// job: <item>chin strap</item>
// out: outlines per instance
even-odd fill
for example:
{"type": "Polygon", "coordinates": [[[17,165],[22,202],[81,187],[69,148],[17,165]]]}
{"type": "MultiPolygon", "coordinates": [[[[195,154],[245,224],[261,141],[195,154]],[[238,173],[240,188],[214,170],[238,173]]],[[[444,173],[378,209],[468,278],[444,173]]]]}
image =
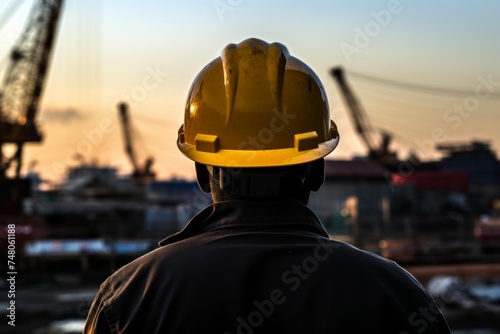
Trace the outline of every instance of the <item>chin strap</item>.
{"type": "Polygon", "coordinates": [[[311,164],[307,164],[302,168],[294,168],[274,173],[269,172],[263,173],[244,171],[240,168],[227,168],[223,167],[207,166],[209,173],[217,180],[219,180],[219,186],[221,190],[234,194],[246,196],[259,197],[275,197],[284,194],[292,194],[302,189],[304,182],[311,167],[311,164]]]}

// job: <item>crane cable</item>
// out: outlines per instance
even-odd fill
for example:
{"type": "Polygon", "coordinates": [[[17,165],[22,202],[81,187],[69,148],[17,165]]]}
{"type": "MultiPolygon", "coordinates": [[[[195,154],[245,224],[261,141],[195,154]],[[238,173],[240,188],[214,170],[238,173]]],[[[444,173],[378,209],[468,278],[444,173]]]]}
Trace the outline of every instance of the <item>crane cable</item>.
{"type": "MultiPolygon", "coordinates": [[[[351,71],[347,71],[349,76],[357,78],[380,83],[398,88],[401,88],[409,90],[415,90],[436,95],[437,94],[441,94],[452,95],[457,96],[474,95],[474,92],[472,91],[461,89],[438,87],[411,83],[378,77],[364,74],[357,72],[351,71]]],[[[488,98],[500,99],[500,93],[491,92],[488,98]]]]}

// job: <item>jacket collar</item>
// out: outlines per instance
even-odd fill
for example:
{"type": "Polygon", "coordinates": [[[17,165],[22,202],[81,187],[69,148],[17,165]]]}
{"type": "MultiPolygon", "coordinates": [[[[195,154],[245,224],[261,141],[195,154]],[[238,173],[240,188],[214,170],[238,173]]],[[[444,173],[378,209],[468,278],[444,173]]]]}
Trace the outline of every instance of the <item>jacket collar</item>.
{"type": "Polygon", "coordinates": [[[193,217],[183,230],[172,235],[159,242],[159,246],[164,246],[202,233],[218,229],[237,228],[249,228],[263,230],[282,228],[293,228],[296,230],[308,230],[326,237],[329,237],[321,222],[314,212],[309,208],[297,200],[287,199],[288,200],[266,201],[228,201],[215,203],[208,206],[193,217]]]}

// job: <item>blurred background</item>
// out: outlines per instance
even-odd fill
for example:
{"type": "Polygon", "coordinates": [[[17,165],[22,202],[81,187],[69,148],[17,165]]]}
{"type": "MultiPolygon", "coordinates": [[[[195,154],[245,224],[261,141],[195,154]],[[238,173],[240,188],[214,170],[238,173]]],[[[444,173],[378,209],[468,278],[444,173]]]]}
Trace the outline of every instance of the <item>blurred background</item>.
{"type": "Polygon", "coordinates": [[[332,118],[337,123],[341,136],[339,147],[327,158],[325,186],[312,196],[310,204],[334,239],[343,240],[397,262],[417,277],[437,300],[454,333],[500,333],[500,130],[500,57],[498,1],[322,1],[200,0],[196,1],[2,0],[0,6],[0,240],[3,255],[1,308],[8,316],[10,273],[15,272],[16,328],[1,322],[2,333],[81,333],[82,322],[101,281],[122,265],[156,247],[158,241],[183,228],[192,216],[212,201],[196,186],[194,164],[176,149],[177,130],[182,123],[188,90],[197,73],[228,44],[254,37],[283,44],[317,73],[328,95],[332,118]]]}

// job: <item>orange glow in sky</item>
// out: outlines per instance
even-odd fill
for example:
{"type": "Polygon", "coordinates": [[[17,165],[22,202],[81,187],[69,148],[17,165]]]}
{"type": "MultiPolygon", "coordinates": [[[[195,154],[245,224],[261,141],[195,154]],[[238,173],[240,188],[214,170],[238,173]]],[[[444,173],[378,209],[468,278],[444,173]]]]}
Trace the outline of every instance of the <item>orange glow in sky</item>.
{"type": "MultiPolygon", "coordinates": [[[[500,46],[498,42],[500,2],[496,1],[371,1],[272,1],[227,0],[189,1],[136,1],[66,0],[40,110],[37,116],[45,136],[43,144],[26,145],[24,173],[30,164],[45,179],[56,180],[64,176],[65,168],[84,163],[115,166],[123,173],[129,173],[132,167],[125,154],[121,125],[118,118],[117,104],[121,101],[129,103],[134,142],[140,162],[152,155],[155,159],[154,169],[160,178],[180,177],[193,178],[195,166],[176,149],[177,131],[183,120],[185,101],[191,82],[202,67],[219,55],[225,45],[253,37],[285,44],[293,55],[307,63],[320,77],[328,94],[332,116],[340,130],[341,142],[330,158],[345,158],[366,154],[366,148],[354,129],[349,113],[329,71],[334,66],[343,65],[350,84],[374,126],[388,131],[394,135],[394,147],[403,159],[412,149],[426,159],[439,157],[432,145],[447,141],[489,140],[496,152],[500,154],[500,65],[500,46]],[[446,95],[393,87],[349,75],[349,71],[376,77],[428,86],[455,89],[465,93],[446,95]]],[[[26,1],[0,29],[0,75],[6,66],[8,52],[22,29],[33,1],[26,1]]],[[[8,6],[7,2],[0,4],[0,14],[8,6]]]]}

